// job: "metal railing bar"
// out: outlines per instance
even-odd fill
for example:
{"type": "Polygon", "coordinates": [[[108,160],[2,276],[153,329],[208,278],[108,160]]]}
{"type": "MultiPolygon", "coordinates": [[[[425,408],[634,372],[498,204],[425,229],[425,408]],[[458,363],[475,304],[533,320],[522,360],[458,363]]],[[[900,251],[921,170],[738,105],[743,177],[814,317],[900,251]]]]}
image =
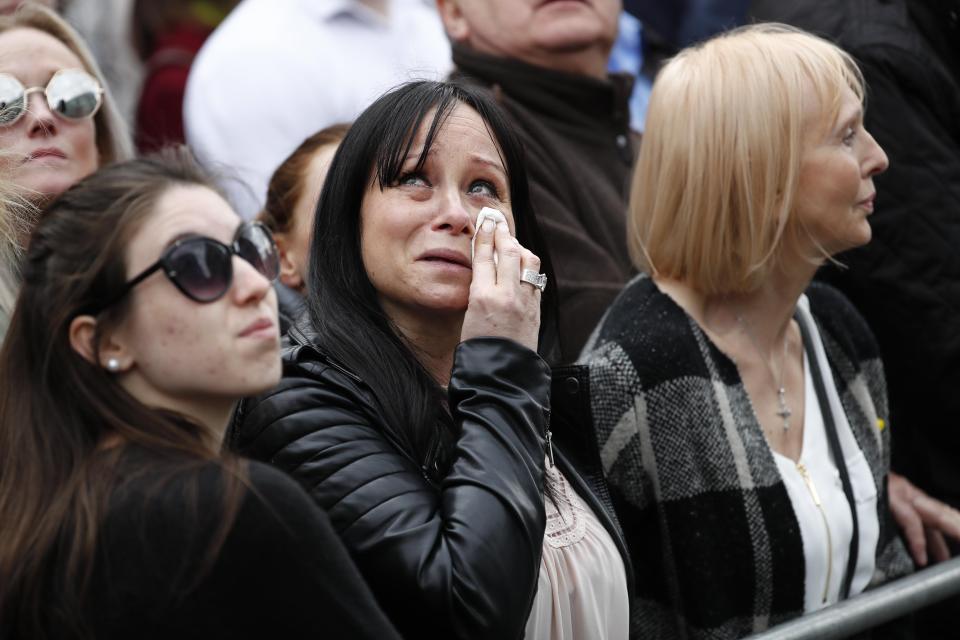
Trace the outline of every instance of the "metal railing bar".
{"type": "Polygon", "coordinates": [[[899,579],[817,612],[796,619],[751,637],[751,640],[831,640],[845,638],[960,593],[960,556],[899,579]]]}

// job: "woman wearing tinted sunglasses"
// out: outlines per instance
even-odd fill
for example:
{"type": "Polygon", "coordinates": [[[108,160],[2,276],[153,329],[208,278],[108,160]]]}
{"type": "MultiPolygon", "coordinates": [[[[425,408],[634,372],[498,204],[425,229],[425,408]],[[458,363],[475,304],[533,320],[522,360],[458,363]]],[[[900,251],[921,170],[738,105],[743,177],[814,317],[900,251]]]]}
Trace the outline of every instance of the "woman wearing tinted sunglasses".
{"type": "Polygon", "coordinates": [[[87,177],[51,203],[35,230],[24,264],[24,281],[0,360],[0,638],[76,637],[324,637],[396,638],[325,517],[294,481],[262,465],[220,455],[220,440],[236,399],[274,387],[280,376],[276,302],[271,283],[278,271],[277,251],[268,230],[258,224],[242,223],[184,151],[115,164],[87,177]]]}
{"type": "Polygon", "coordinates": [[[41,205],[99,167],[132,156],[132,143],[97,65],[79,35],[52,10],[28,3],[12,15],[0,17],[0,146],[8,152],[0,161],[0,165],[29,200],[41,205]]]}

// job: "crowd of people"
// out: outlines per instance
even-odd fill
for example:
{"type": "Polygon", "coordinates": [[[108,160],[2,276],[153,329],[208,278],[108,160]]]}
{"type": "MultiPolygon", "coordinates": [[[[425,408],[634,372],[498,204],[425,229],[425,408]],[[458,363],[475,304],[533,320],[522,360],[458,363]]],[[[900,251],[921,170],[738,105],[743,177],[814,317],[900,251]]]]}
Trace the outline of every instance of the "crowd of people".
{"type": "MultiPolygon", "coordinates": [[[[960,29],[960,1],[871,0],[827,11],[819,3],[701,2],[667,16],[647,2],[496,0],[224,0],[130,3],[130,38],[147,71],[135,115],[124,112],[90,45],[68,20],[70,1],[0,5],[0,382],[0,638],[199,638],[282,637],[588,640],[741,638],[816,611],[950,557],[960,545],[960,446],[952,432],[960,277],[953,241],[960,241],[960,60],[948,45],[960,29]],[[640,135],[631,126],[632,76],[607,70],[625,8],[669,51],[655,71],[640,135]]],[[[891,620],[873,631],[874,638],[950,638],[949,607],[891,620]]]]}

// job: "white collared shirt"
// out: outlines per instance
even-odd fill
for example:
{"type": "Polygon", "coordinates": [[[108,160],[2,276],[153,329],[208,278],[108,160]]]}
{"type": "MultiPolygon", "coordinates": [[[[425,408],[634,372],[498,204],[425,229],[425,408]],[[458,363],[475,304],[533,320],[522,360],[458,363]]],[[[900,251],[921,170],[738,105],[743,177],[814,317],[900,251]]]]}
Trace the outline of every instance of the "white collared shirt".
{"type": "Polygon", "coordinates": [[[356,0],[244,0],[205,43],[191,70],[184,103],[184,116],[187,141],[205,164],[228,175],[224,185],[239,212],[249,219],[262,207],[270,175],[306,137],[327,126],[353,120],[382,93],[403,82],[415,79],[441,80],[452,68],[449,44],[433,0],[386,0],[387,18],[356,0]]]}

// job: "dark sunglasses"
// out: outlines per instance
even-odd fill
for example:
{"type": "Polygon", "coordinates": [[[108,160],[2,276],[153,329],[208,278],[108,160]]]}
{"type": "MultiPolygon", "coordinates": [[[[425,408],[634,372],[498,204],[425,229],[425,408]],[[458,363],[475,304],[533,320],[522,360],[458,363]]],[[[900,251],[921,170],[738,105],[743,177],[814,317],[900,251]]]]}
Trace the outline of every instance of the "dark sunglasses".
{"type": "Polygon", "coordinates": [[[209,237],[197,236],[189,237],[175,242],[164,251],[159,260],[125,283],[120,292],[105,303],[97,305],[86,312],[95,314],[119,302],[130,290],[155,272],[162,269],[171,282],[187,297],[199,303],[209,303],[221,298],[231,287],[233,274],[232,259],[234,254],[251,264],[256,271],[272,282],[279,275],[279,254],[271,233],[265,226],[258,222],[245,222],[238,228],[230,246],[209,237]]]}
{"type": "Polygon", "coordinates": [[[35,87],[27,88],[15,77],[6,73],[0,73],[0,126],[10,126],[19,120],[26,112],[28,108],[29,94],[42,91],[46,99],[49,109],[66,120],[78,120],[95,115],[102,103],[103,89],[96,79],[82,69],[61,69],[52,76],[45,87],[35,87]]]}

